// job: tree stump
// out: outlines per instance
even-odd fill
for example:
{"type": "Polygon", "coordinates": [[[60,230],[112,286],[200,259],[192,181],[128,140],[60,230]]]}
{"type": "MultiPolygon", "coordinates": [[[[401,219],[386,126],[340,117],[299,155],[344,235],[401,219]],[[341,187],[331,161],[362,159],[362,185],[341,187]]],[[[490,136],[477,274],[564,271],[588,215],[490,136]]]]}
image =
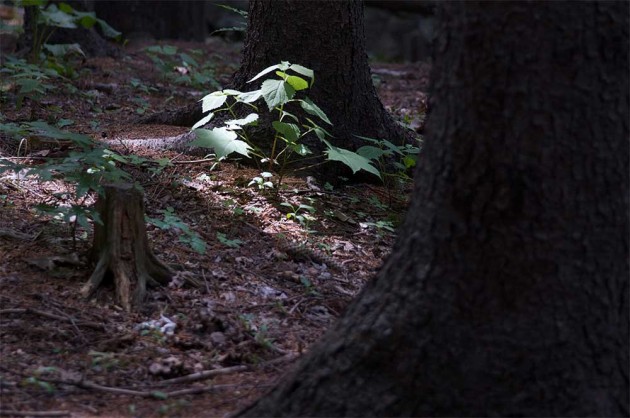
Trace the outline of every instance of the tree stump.
{"type": "Polygon", "coordinates": [[[172,276],[171,269],[157,259],[149,247],[145,224],[142,192],[128,183],[105,185],[104,197],[99,197],[96,207],[103,224],[95,223],[94,240],[90,255],[97,264],[90,278],[80,291],[87,298],[93,295],[109,272],[113,279],[117,300],[127,312],[141,304],[145,297],[147,285],[154,286],[167,284],[172,276]]]}

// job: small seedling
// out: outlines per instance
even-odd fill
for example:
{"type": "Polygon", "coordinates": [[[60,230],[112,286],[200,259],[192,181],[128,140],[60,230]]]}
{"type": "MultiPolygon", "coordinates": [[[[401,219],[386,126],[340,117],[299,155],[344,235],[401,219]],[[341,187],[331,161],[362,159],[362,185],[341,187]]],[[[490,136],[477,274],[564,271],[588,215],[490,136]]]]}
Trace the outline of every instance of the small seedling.
{"type": "Polygon", "coordinates": [[[320,294],[319,293],[316,289],[312,282],[305,276],[301,275],[300,277],[300,281],[303,285],[305,289],[305,293],[308,295],[316,296],[320,294]]]}
{"type": "Polygon", "coordinates": [[[154,218],[145,217],[146,222],[150,223],[163,230],[167,230],[172,229],[179,232],[179,241],[190,246],[195,251],[200,254],[205,254],[206,250],[206,242],[195,232],[180,218],[174,214],[174,209],[171,207],[167,207],[166,210],[159,211],[163,214],[163,220],[161,220],[154,218]]]}
{"type": "Polygon", "coordinates": [[[316,219],[311,215],[316,212],[316,209],[312,206],[304,204],[301,204],[297,207],[287,202],[282,202],[281,205],[290,208],[290,212],[286,214],[286,219],[293,219],[297,220],[300,224],[307,228],[309,223],[316,219]]]}
{"type": "Polygon", "coordinates": [[[218,241],[227,246],[231,248],[240,248],[240,247],[243,243],[243,241],[238,239],[231,239],[227,238],[226,234],[219,232],[216,233],[217,239],[218,241]]]}
{"type": "Polygon", "coordinates": [[[273,183],[269,180],[274,175],[268,172],[263,172],[258,176],[254,177],[248,184],[248,186],[256,186],[260,190],[271,189],[274,187],[273,183]]]}

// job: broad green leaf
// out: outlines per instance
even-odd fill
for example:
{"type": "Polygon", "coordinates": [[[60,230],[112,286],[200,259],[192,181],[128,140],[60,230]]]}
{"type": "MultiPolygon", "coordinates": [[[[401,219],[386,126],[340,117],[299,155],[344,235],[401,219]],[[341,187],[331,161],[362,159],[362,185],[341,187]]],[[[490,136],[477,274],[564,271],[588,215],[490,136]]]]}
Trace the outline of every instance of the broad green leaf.
{"type": "Polygon", "coordinates": [[[116,30],[112,27],[105,21],[101,19],[96,19],[96,21],[100,28],[103,33],[104,36],[109,38],[112,39],[120,40],[122,36],[122,33],[116,30]]]}
{"type": "Polygon", "coordinates": [[[322,120],[332,126],[332,124],[326,114],[316,105],[308,98],[303,99],[305,100],[299,100],[301,106],[303,110],[309,114],[316,116],[322,120]]]}
{"type": "Polygon", "coordinates": [[[297,91],[303,90],[309,88],[308,82],[300,77],[296,76],[290,75],[282,71],[276,71],[276,75],[277,75],[287,82],[297,91]]]}
{"type": "Polygon", "coordinates": [[[280,64],[276,64],[269,67],[268,67],[260,72],[258,74],[248,81],[248,83],[250,83],[273,71],[280,68],[280,64]]]}
{"type": "Polygon", "coordinates": [[[388,148],[395,153],[402,155],[403,154],[399,146],[397,146],[388,140],[382,139],[381,142],[388,148]]]}
{"type": "Polygon", "coordinates": [[[388,140],[371,138],[358,135],[353,135],[355,136],[366,141],[373,143],[379,146],[384,146],[393,152],[402,155],[403,153],[401,150],[401,148],[395,145],[389,141],[388,140]]]}
{"type": "Polygon", "coordinates": [[[294,124],[286,123],[277,121],[273,121],[272,124],[273,128],[284,137],[284,138],[290,142],[297,142],[298,139],[301,132],[298,126],[294,124]]]}
{"type": "Polygon", "coordinates": [[[77,27],[73,20],[74,20],[73,16],[61,10],[54,4],[50,4],[46,9],[40,11],[38,23],[42,23],[46,25],[51,26],[69,29],[73,29],[77,28],[77,27]]]}
{"type": "Polygon", "coordinates": [[[29,131],[49,138],[65,140],[70,140],[81,146],[90,146],[93,142],[92,138],[86,135],[67,132],[61,130],[42,121],[35,121],[27,124],[29,131]]]}
{"type": "Polygon", "coordinates": [[[176,46],[170,45],[163,45],[161,48],[161,53],[167,55],[174,55],[177,53],[178,49],[176,46]]]}
{"type": "Polygon", "coordinates": [[[253,90],[255,91],[241,93],[241,94],[237,96],[237,100],[244,103],[250,103],[254,102],[259,99],[262,95],[262,90],[253,90]]]}
{"type": "Polygon", "coordinates": [[[356,153],[370,160],[375,160],[381,157],[385,154],[386,154],[386,151],[376,147],[368,145],[360,147],[356,152],[356,153]]]}
{"type": "Polygon", "coordinates": [[[227,96],[221,91],[217,91],[207,95],[201,99],[202,105],[202,109],[203,113],[205,113],[218,108],[222,106],[227,100],[227,96]]]}
{"type": "Polygon", "coordinates": [[[281,113],[280,118],[280,120],[282,120],[286,117],[288,117],[292,119],[297,123],[299,123],[300,122],[298,118],[298,117],[291,113],[287,112],[283,110],[281,113]]]}
{"type": "Polygon", "coordinates": [[[42,88],[42,84],[39,80],[31,79],[20,79],[16,80],[16,84],[20,86],[19,94],[27,94],[35,92],[38,93],[44,93],[44,90],[42,88]]]}
{"type": "Polygon", "coordinates": [[[183,63],[187,64],[193,67],[198,67],[199,65],[197,61],[191,56],[188,54],[184,52],[183,52],[179,54],[179,56],[183,63]]]}
{"type": "Polygon", "coordinates": [[[296,76],[287,76],[286,81],[297,91],[303,90],[308,88],[309,86],[307,81],[300,77],[296,76]]]}
{"type": "Polygon", "coordinates": [[[249,157],[248,151],[252,148],[245,142],[237,139],[237,134],[225,127],[210,129],[199,129],[195,130],[197,139],[191,143],[191,145],[206,148],[213,148],[217,158],[222,158],[234,152],[249,157]]]}
{"type": "Polygon", "coordinates": [[[344,149],[332,146],[329,142],[324,140],[329,149],[326,152],[329,160],[337,161],[341,162],[350,168],[355,173],[362,169],[377,176],[377,177],[382,178],[378,170],[370,164],[370,160],[354,152],[344,149]]]}
{"type": "Polygon", "coordinates": [[[63,57],[69,54],[74,53],[79,54],[77,55],[86,56],[77,42],[72,44],[44,44],[43,48],[50,52],[54,57],[63,57]]]}
{"type": "Polygon", "coordinates": [[[284,104],[291,100],[295,93],[295,91],[292,86],[283,80],[272,80],[265,80],[261,85],[261,89],[263,97],[268,106],[269,110],[273,110],[277,106],[284,104]]]}
{"type": "Polygon", "coordinates": [[[228,128],[233,129],[236,127],[238,127],[255,124],[259,118],[258,114],[254,113],[252,113],[241,119],[231,120],[224,123],[229,126],[228,127],[228,128]]]}
{"type": "Polygon", "coordinates": [[[97,22],[99,20],[91,13],[87,13],[82,16],[79,16],[75,21],[82,27],[88,29],[92,28],[97,22]]]}
{"type": "Polygon", "coordinates": [[[312,152],[306,145],[299,143],[289,143],[288,145],[292,151],[296,153],[301,156],[305,156],[311,154],[312,154],[312,152]]]}
{"type": "Polygon", "coordinates": [[[302,66],[298,64],[294,64],[290,65],[289,69],[298,73],[311,79],[311,86],[314,80],[314,74],[313,70],[310,69],[302,66]]]}
{"type": "Polygon", "coordinates": [[[237,90],[231,89],[226,89],[222,91],[225,95],[232,96],[237,96],[243,93],[237,90]]]}
{"type": "Polygon", "coordinates": [[[57,125],[60,129],[61,128],[72,125],[76,122],[75,121],[71,119],[63,119],[63,118],[57,121],[57,125]]]}
{"type": "Polygon", "coordinates": [[[191,130],[194,130],[204,125],[210,121],[213,118],[214,114],[215,113],[210,113],[204,117],[194,124],[191,130]]]}

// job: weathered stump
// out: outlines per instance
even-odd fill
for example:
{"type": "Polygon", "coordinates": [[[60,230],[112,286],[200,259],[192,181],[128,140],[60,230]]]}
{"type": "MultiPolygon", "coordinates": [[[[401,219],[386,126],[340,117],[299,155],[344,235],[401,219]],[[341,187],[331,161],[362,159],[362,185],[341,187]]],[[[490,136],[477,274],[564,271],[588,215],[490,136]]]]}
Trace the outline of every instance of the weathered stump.
{"type": "Polygon", "coordinates": [[[129,183],[104,185],[105,193],[97,202],[96,207],[103,224],[95,223],[95,231],[91,256],[96,263],[96,267],[90,278],[80,291],[87,298],[93,295],[109,272],[113,278],[117,300],[126,311],[131,311],[132,307],[139,306],[145,297],[147,285],[154,286],[167,284],[173,272],[155,256],[148,245],[144,216],[143,194],[129,183]]]}

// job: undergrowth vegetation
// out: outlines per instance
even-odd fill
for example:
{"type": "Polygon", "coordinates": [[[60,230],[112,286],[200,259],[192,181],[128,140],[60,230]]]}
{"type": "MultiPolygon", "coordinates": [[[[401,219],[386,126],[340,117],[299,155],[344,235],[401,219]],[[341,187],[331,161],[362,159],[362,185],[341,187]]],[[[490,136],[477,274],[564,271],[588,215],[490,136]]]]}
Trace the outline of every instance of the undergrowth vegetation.
{"type": "MultiPolygon", "coordinates": [[[[91,103],[95,114],[101,113],[97,93],[76,87],[81,76],[80,63],[85,55],[78,44],[49,44],[48,40],[57,28],[69,29],[98,27],[106,36],[120,40],[120,34],[92,13],[78,12],[65,3],[50,3],[45,0],[21,0],[18,4],[34,9],[35,21],[32,46],[28,57],[5,56],[1,66],[0,99],[5,104],[15,103],[17,110],[28,104],[31,110],[27,121],[9,121],[0,113],[0,136],[16,158],[0,158],[0,174],[10,172],[15,182],[34,177],[42,182],[64,181],[72,192],[57,193],[35,209],[71,226],[73,240],[79,226],[88,230],[91,221],[101,223],[99,216],[92,208],[97,195],[102,194],[103,184],[135,181],[129,169],[138,169],[157,175],[172,163],[168,158],[152,159],[116,152],[90,136],[69,131],[75,121],[56,117],[60,109],[47,103],[46,98],[55,93],[72,94],[91,103]],[[50,143],[68,150],[60,156],[36,151],[50,143]]],[[[355,152],[339,147],[326,129],[332,124],[324,111],[306,95],[316,79],[314,72],[304,66],[283,61],[259,72],[249,83],[260,82],[258,89],[246,92],[224,89],[206,95],[201,101],[205,116],[192,127],[197,138],[193,145],[213,150],[217,163],[234,154],[256,159],[261,171],[246,184],[262,192],[274,189],[276,198],[286,176],[298,162],[313,161],[313,166],[333,161],[340,162],[355,172],[363,170],[387,182],[393,179],[409,182],[408,172],[415,164],[418,148],[410,145],[399,146],[384,140],[361,138],[370,143],[355,152]],[[270,116],[273,133],[271,147],[261,147],[252,128],[270,116]],[[316,155],[304,142],[307,137],[316,138],[325,145],[324,155],[316,155]],[[204,128],[220,112],[230,117],[220,127],[204,128]],[[390,171],[390,161],[394,161],[395,172],[390,171]]],[[[168,45],[154,45],[144,50],[164,81],[198,90],[221,87],[216,75],[216,62],[199,50],[186,50],[168,45]]],[[[161,229],[176,231],[180,241],[199,253],[206,252],[206,242],[178,216],[171,206],[159,211],[161,217],[147,217],[146,221],[161,229]]],[[[297,222],[308,232],[316,219],[317,205],[311,200],[280,199],[277,203],[287,219],[297,222]]],[[[159,89],[133,77],[130,84],[135,96],[130,99],[136,104],[136,113],[144,114],[149,106],[146,95],[159,93],[159,89]]],[[[393,232],[393,223],[387,220],[369,221],[366,216],[365,226],[393,232]]],[[[242,242],[218,231],[215,238],[225,246],[237,248],[242,242]]],[[[346,216],[324,210],[324,217],[346,216]]],[[[89,123],[94,131],[100,122],[96,118],[89,123]]],[[[245,211],[238,205],[233,205],[235,213],[245,211]]],[[[332,191],[332,186],[326,184],[325,190],[332,191]]]]}
{"type": "MultiPolygon", "coordinates": [[[[346,165],[355,173],[361,169],[380,177],[380,172],[372,165],[368,159],[352,151],[335,146],[330,141],[332,136],[320,125],[323,123],[331,125],[329,118],[320,108],[307,97],[299,98],[297,93],[305,91],[312,87],[315,78],[312,70],[301,65],[284,61],[263,70],[247,82],[251,83],[273,72],[278,77],[265,79],[258,90],[245,92],[229,89],[213,92],[201,99],[203,112],[208,114],[196,123],[192,129],[196,131],[197,139],[192,145],[213,149],[218,159],[222,159],[233,153],[241,154],[246,157],[254,156],[268,170],[261,177],[269,177],[270,172],[277,171],[279,177],[276,183],[276,188],[280,185],[288,167],[298,159],[310,158],[313,153],[302,141],[307,135],[313,134],[326,145],[325,157],[329,161],[337,161],[346,165]],[[260,100],[264,101],[267,111],[275,115],[272,125],[275,132],[270,151],[266,152],[247,131],[249,126],[255,126],[260,118],[259,112],[265,111],[254,104],[260,100]],[[234,118],[225,122],[224,126],[211,129],[199,128],[210,122],[218,112],[226,112],[234,118]],[[242,118],[237,118],[238,106],[249,107],[255,111],[242,118]],[[294,110],[298,106],[311,117],[305,116],[301,118],[294,110]]],[[[263,186],[270,183],[256,181],[255,183],[263,186]]]]}

